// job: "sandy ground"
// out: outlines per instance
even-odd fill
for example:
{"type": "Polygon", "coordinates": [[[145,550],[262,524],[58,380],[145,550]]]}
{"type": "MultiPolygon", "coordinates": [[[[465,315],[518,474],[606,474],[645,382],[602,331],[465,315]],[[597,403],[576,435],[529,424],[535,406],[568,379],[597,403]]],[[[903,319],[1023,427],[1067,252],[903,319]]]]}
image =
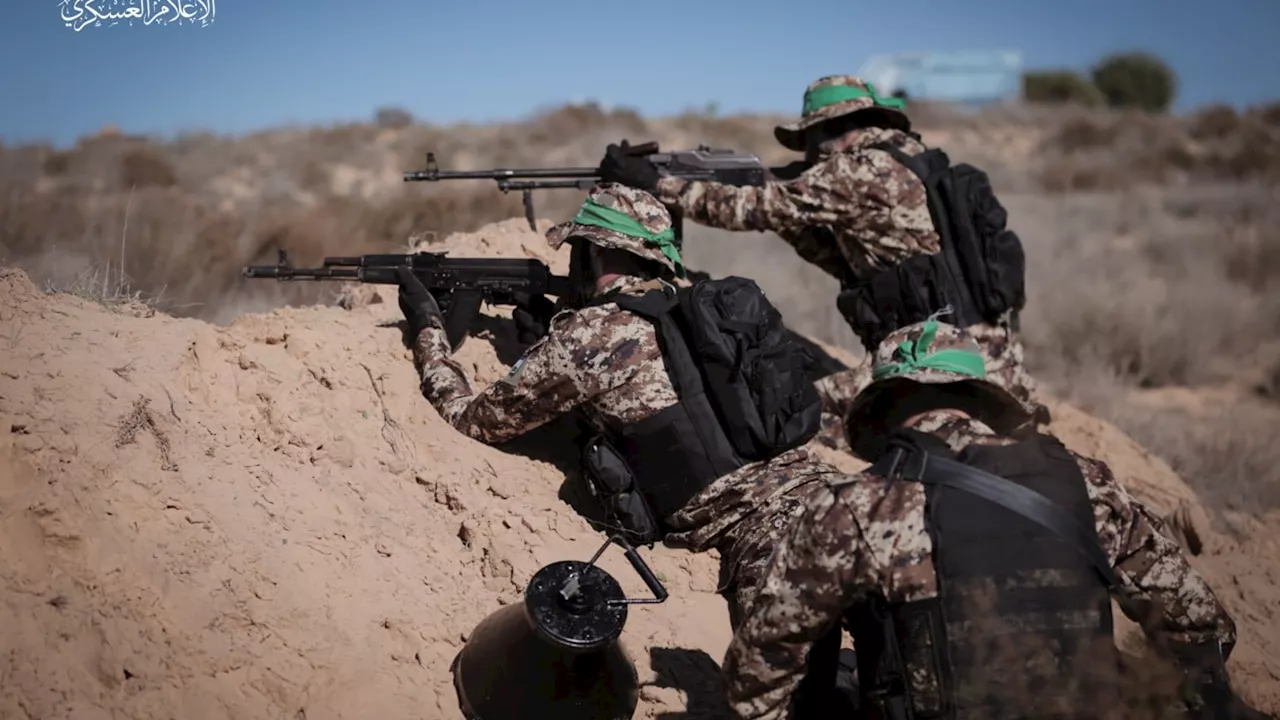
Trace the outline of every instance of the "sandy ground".
{"type": "MultiPolygon", "coordinates": [[[[0,649],[0,718],[254,719],[460,718],[447,667],[474,625],[499,606],[516,601],[535,569],[554,560],[588,558],[602,540],[571,507],[572,450],[551,430],[498,450],[452,432],[419,395],[393,293],[353,292],[347,307],[290,308],[241,318],[224,327],[39,291],[19,270],[0,270],[0,649]]],[[[1216,535],[1191,489],[1112,426],[1056,404],[1054,428],[1070,447],[1107,460],[1135,494],[1167,514],[1183,508],[1204,548],[1192,563],[1204,571],[1237,618],[1242,635],[1231,666],[1245,695],[1266,710],[1280,710],[1277,517],[1237,521],[1252,530],[1242,539],[1216,535]]],[[[634,609],[622,638],[645,682],[637,718],[717,717],[717,665],[730,636],[724,603],[715,593],[717,558],[658,548],[645,554],[672,594],[666,605],[634,609]]],[[[542,257],[563,271],[564,257],[552,257],[541,240],[515,219],[445,243],[455,254],[542,257]]],[[[481,384],[496,380],[515,356],[514,332],[495,309],[458,353],[481,384]]],[[[634,595],[645,589],[615,549],[601,563],[634,595]]]]}

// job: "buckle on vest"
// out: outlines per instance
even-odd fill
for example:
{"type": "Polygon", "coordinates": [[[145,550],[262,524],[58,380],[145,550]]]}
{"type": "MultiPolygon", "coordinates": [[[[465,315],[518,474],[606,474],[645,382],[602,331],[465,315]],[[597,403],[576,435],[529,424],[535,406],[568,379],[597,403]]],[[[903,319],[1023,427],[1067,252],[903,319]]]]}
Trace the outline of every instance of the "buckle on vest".
{"type": "Polygon", "coordinates": [[[924,476],[928,466],[928,453],[923,451],[903,440],[894,438],[889,441],[892,456],[887,475],[891,477],[901,477],[909,480],[918,481],[924,476]]]}

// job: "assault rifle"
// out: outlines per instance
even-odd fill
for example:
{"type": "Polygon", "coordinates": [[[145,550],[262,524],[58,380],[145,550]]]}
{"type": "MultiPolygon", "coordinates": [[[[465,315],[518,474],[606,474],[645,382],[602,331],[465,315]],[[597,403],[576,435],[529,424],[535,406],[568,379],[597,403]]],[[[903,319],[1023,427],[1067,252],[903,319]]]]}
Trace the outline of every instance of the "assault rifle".
{"type": "Polygon", "coordinates": [[[445,253],[379,254],[345,257],[325,257],[321,268],[297,268],[290,265],[286,251],[278,249],[278,263],[273,266],[248,266],[243,269],[243,275],[249,278],[285,281],[344,281],[379,284],[398,285],[397,268],[408,267],[437,301],[443,315],[445,332],[452,347],[455,351],[462,343],[483,302],[495,305],[516,305],[516,295],[552,295],[563,299],[571,293],[571,285],[567,277],[553,275],[547,265],[535,259],[478,258],[448,258],[445,253]]]}
{"type": "MultiPolygon", "coordinates": [[[[766,168],[757,156],[728,149],[716,149],[704,145],[692,150],[684,150],[662,153],[656,141],[630,147],[630,155],[646,157],[662,176],[673,176],[694,180],[709,181],[738,186],[762,186],[771,174],[781,177],[794,171],[791,166],[776,169],[766,168]]],[[[598,167],[502,169],[467,171],[443,171],[439,169],[433,152],[427,152],[425,170],[404,172],[404,182],[433,182],[446,180],[484,179],[496,181],[501,192],[521,191],[526,220],[536,232],[532,194],[532,190],[573,188],[587,192],[595,186],[599,178],[598,167]]],[[[678,209],[670,207],[678,250],[682,248],[682,219],[678,209]]]]}

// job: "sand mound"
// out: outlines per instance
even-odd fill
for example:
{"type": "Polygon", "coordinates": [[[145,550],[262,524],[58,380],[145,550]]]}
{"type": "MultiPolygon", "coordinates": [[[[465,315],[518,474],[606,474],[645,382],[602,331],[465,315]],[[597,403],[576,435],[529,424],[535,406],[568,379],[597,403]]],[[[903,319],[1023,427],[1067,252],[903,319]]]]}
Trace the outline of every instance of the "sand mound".
{"type": "MultiPolygon", "coordinates": [[[[37,290],[20,271],[0,270],[0,482],[0,644],[8,650],[0,667],[0,718],[164,718],[460,718],[447,667],[475,623],[501,605],[516,601],[533,572],[548,561],[589,557],[601,539],[561,496],[570,460],[551,443],[527,443],[532,450],[490,448],[454,433],[419,396],[393,293],[354,293],[343,307],[290,308],[241,318],[225,328],[37,290]]],[[[1169,512],[1181,501],[1193,508],[1205,550],[1196,560],[1220,588],[1245,630],[1235,667],[1251,697],[1273,708],[1278,631],[1271,619],[1276,604],[1274,544],[1261,533],[1244,542],[1211,535],[1194,495],[1166,466],[1146,456],[1115,429],[1062,406],[1054,409],[1066,443],[1109,460],[1138,495],[1169,512]]],[[[717,559],[658,548],[646,554],[672,593],[666,605],[634,610],[623,637],[645,681],[638,718],[683,710],[698,718],[717,715],[716,665],[730,636],[724,603],[715,593],[717,559]]],[[[518,219],[436,245],[472,255],[534,256],[563,265],[518,219]]],[[[512,330],[495,309],[459,353],[480,383],[496,380],[516,351],[512,330]]],[[[601,563],[634,595],[645,590],[615,550],[601,563]]]]}

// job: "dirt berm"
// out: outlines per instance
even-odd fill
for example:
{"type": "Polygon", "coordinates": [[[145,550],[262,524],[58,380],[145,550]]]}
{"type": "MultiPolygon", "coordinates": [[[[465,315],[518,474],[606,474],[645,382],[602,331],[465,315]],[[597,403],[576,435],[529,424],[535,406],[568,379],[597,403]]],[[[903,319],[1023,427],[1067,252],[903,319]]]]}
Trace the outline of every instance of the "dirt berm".
{"type": "MultiPolygon", "coordinates": [[[[487,447],[453,432],[419,394],[393,293],[336,306],[289,309],[242,317],[225,327],[40,291],[16,269],[0,274],[0,718],[292,720],[460,718],[447,667],[473,626],[500,605],[516,601],[535,568],[554,560],[588,558],[601,539],[560,495],[565,476],[553,443],[531,444],[545,459],[487,447]]],[[[1231,664],[1246,695],[1265,709],[1277,709],[1278,653],[1275,516],[1242,540],[1216,535],[1191,491],[1162,463],[1146,455],[1113,427],[1058,404],[1055,427],[1069,446],[1108,460],[1134,493],[1167,513],[1187,503],[1204,548],[1193,562],[1207,574],[1240,623],[1242,639],[1231,664]]],[[[646,554],[672,593],[666,605],[634,608],[623,637],[645,681],[638,717],[716,716],[718,710],[716,668],[730,635],[724,603],[715,593],[717,559],[658,548],[646,554]]],[[[514,220],[445,242],[455,254],[543,257],[563,273],[564,257],[551,258],[542,240],[514,220]]],[[[464,364],[482,384],[497,379],[514,351],[512,328],[490,318],[460,351],[464,364]]],[[[635,595],[644,588],[615,549],[602,562],[635,595]]]]}

